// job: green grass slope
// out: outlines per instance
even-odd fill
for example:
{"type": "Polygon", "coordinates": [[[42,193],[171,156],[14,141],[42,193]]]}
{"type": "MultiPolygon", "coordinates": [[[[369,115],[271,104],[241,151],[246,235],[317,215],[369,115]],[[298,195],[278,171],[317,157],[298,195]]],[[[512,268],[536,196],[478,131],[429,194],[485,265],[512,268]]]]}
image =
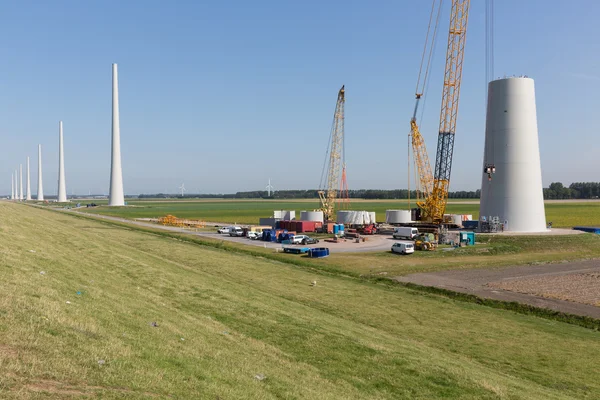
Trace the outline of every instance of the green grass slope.
{"type": "Polygon", "coordinates": [[[600,385],[594,373],[600,351],[599,333],[576,326],[452,300],[400,287],[377,285],[357,279],[321,274],[276,261],[229,252],[30,207],[0,202],[0,399],[49,398],[105,398],[291,399],[508,398],[547,399],[600,397],[600,385]]]}

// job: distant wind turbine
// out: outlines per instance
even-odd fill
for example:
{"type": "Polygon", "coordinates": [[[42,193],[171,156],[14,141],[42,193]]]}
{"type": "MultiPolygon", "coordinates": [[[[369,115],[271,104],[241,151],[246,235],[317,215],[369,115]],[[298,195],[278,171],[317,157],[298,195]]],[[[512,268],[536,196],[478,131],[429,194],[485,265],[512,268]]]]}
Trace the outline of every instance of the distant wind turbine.
{"type": "Polygon", "coordinates": [[[274,187],[271,184],[271,180],[269,177],[268,186],[267,184],[266,188],[268,192],[268,197],[271,197],[271,191],[275,192],[274,191],[274,187]]]}
{"type": "Polygon", "coordinates": [[[183,182],[179,188],[181,191],[181,196],[184,197],[184,193],[186,190],[183,182]]]}

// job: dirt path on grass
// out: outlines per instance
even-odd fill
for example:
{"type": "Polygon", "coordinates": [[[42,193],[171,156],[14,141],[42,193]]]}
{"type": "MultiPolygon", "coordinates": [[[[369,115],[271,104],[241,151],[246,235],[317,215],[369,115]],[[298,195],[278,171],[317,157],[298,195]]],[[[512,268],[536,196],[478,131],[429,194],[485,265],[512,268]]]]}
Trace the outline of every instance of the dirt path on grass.
{"type": "Polygon", "coordinates": [[[474,295],[484,298],[506,301],[512,301],[571,314],[600,318],[600,260],[588,260],[575,262],[534,266],[525,266],[469,270],[456,270],[406,275],[393,278],[398,281],[440,288],[474,295]]]}

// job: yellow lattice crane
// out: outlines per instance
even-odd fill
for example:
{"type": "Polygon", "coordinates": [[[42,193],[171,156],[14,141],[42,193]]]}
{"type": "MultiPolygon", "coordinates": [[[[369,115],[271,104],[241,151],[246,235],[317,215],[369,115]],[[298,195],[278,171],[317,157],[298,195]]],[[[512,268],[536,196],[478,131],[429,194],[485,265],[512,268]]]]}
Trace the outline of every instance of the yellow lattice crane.
{"type": "MultiPolygon", "coordinates": [[[[330,138],[328,159],[325,160],[326,165],[323,170],[320,188],[318,192],[320,200],[320,206],[319,210],[323,212],[325,221],[329,221],[334,219],[335,205],[338,193],[344,187],[340,185],[340,181],[342,173],[342,165],[345,173],[345,166],[342,162],[344,147],[344,119],[345,89],[343,85],[338,94],[330,138]],[[326,182],[322,182],[326,172],[326,182]]],[[[347,191],[347,185],[345,190],[347,191]]]]}
{"type": "Polygon", "coordinates": [[[437,0],[433,0],[433,4],[430,19],[417,85],[415,109],[410,123],[411,127],[411,137],[415,167],[419,177],[417,181],[417,191],[418,195],[417,204],[422,211],[422,220],[438,224],[442,222],[447,202],[451,170],[462,73],[470,0],[452,0],[447,50],[438,139],[435,168],[434,173],[432,172],[425,144],[417,123],[417,114],[419,103],[426,85],[431,58],[440,14],[441,2],[437,8],[437,15],[434,20],[437,0]],[[423,65],[427,55],[427,62],[422,87],[420,88],[423,65]],[[428,44],[433,20],[434,28],[431,37],[432,43],[428,44]]]}

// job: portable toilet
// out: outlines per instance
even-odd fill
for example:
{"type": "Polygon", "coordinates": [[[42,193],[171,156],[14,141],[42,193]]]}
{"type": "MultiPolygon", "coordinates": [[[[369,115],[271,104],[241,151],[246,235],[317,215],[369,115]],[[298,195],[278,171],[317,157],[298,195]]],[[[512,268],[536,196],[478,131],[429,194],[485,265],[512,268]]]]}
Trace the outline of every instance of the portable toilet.
{"type": "Polygon", "coordinates": [[[467,246],[474,245],[475,243],[475,233],[473,232],[460,232],[460,242],[462,243],[466,243],[467,246]]]}

